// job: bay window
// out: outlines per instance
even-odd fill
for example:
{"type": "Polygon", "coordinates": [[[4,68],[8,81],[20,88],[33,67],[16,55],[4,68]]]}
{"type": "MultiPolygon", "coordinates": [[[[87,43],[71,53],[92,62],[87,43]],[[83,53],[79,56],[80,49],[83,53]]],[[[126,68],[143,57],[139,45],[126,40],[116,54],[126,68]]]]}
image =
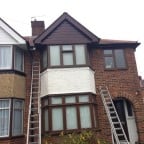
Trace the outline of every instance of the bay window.
{"type": "Polygon", "coordinates": [[[96,126],[96,111],[95,113],[96,107],[95,95],[85,94],[75,94],[73,95],[68,95],[52,96],[48,96],[42,99],[42,127],[43,133],[52,132],[62,131],[73,130],[77,130],[91,128],[95,128],[96,126]]]}
{"type": "Polygon", "coordinates": [[[45,69],[48,63],[48,67],[65,67],[72,66],[70,67],[77,66],[82,66],[87,65],[88,61],[87,63],[86,50],[86,46],[81,44],[82,45],[53,45],[49,46],[42,51],[42,59],[41,57],[42,64],[42,68],[45,69]]]}
{"type": "Polygon", "coordinates": [[[9,45],[0,45],[0,70],[15,70],[23,72],[24,70],[24,66],[23,68],[24,64],[23,64],[24,62],[24,55],[23,51],[19,48],[16,48],[15,46],[15,48],[9,45]]]}
{"type": "Polygon", "coordinates": [[[23,134],[23,104],[24,104],[23,100],[17,99],[0,99],[0,137],[1,137],[18,136],[23,134]]]}

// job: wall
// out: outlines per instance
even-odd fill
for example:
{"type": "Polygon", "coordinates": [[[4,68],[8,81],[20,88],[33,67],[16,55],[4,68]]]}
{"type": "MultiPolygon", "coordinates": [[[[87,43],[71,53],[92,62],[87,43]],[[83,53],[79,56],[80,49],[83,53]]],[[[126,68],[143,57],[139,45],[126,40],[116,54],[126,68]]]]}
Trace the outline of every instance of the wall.
{"type": "Polygon", "coordinates": [[[70,68],[52,69],[48,69],[41,74],[41,96],[44,96],[50,94],[57,94],[72,93],[89,92],[94,93],[95,95],[96,91],[95,88],[94,75],[94,71],[87,67],[82,67],[84,68],[70,68]]]}
{"type": "Polygon", "coordinates": [[[25,77],[23,76],[18,75],[14,74],[8,74],[4,73],[6,74],[0,74],[0,98],[13,97],[21,98],[25,98],[25,77]]]}
{"type": "MultiPolygon", "coordinates": [[[[116,99],[117,97],[121,97],[129,100],[133,105],[136,118],[137,125],[139,136],[139,140],[140,142],[144,142],[144,115],[142,99],[142,95],[138,94],[139,95],[136,95],[136,91],[140,89],[138,74],[137,72],[135,58],[134,53],[134,49],[128,48],[125,49],[126,54],[126,58],[128,66],[128,69],[124,70],[105,70],[104,67],[103,50],[99,49],[94,49],[90,51],[90,55],[91,59],[92,67],[96,72],[95,73],[96,86],[97,88],[102,85],[104,85],[108,86],[111,95],[113,99],[116,99]]],[[[111,132],[108,120],[105,112],[104,107],[99,94],[98,94],[96,98],[97,99],[98,115],[97,117],[99,122],[99,128],[101,129],[101,133],[100,133],[103,138],[111,140],[111,132]]]]}

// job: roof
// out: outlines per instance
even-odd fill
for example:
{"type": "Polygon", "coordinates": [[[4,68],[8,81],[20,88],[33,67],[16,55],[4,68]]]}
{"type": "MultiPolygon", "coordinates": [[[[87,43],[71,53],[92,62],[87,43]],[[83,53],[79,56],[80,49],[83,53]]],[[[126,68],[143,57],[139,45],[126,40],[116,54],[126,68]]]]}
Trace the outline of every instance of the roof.
{"type": "Polygon", "coordinates": [[[83,35],[87,38],[88,38],[90,42],[94,42],[98,43],[99,39],[97,36],[92,33],[86,28],[82,25],[76,20],[67,13],[64,13],[53,23],[42,33],[34,40],[34,43],[38,44],[43,43],[43,41],[47,38],[45,37],[49,37],[62,23],[67,22],[76,29],[83,35]]]}
{"type": "Polygon", "coordinates": [[[124,47],[136,48],[139,44],[140,46],[140,43],[136,41],[123,40],[119,40],[107,39],[100,39],[99,44],[101,47],[109,47],[113,46],[124,47]]]}

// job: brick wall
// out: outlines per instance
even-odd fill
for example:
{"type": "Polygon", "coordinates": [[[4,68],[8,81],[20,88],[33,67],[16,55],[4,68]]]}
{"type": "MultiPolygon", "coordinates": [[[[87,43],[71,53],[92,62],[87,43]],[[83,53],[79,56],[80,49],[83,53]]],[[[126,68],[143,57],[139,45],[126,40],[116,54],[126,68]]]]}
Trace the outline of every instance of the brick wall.
{"type": "MultiPolygon", "coordinates": [[[[139,79],[136,67],[135,57],[134,54],[134,50],[129,48],[124,49],[126,53],[126,57],[128,68],[129,69],[123,70],[105,70],[104,67],[103,50],[99,49],[94,49],[90,51],[91,62],[92,66],[95,71],[95,74],[96,88],[103,85],[107,85],[110,91],[112,98],[115,99],[118,97],[121,97],[126,99],[130,101],[133,105],[136,118],[136,121],[138,130],[139,140],[140,142],[144,142],[144,113],[143,108],[142,97],[141,93],[135,93],[140,90],[139,79]]],[[[101,129],[101,135],[105,138],[110,140],[111,133],[110,132],[110,128],[106,114],[99,93],[97,93],[97,100],[99,128],[101,129]]]]}

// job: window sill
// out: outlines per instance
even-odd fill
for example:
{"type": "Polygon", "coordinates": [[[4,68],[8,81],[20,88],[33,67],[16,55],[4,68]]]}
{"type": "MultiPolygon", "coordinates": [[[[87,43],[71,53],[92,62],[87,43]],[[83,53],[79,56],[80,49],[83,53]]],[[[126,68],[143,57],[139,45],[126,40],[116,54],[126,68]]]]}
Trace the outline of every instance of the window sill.
{"type": "Polygon", "coordinates": [[[85,128],[83,129],[71,130],[67,130],[53,131],[49,131],[44,134],[42,134],[43,137],[46,133],[46,136],[48,134],[52,136],[59,136],[61,133],[62,131],[64,134],[65,135],[73,133],[81,133],[83,131],[93,131],[97,132],[102,131],[100,129],[96,128],[85,128]]]}
{"type": "Polygon", "coordinates": [[[15,70],[0,70],[0,74],[17,74],[23,76],[27,75],[23,72],[15,70]]]}
{"type": "Polygon", "coordinates": [[[13,136],[9,137],[11,136],[0,137],[0,140],[9,140],[18,138],[22,138],[26,136],[22,135],[18,135],[20,136],[13,136]]]}
{"type": "Polygon", "coordinates": [[[128,68],[104,68],[105,71],[118,71],[121,70],[119,71],[124,70],[128,70],[128,68]]]}

